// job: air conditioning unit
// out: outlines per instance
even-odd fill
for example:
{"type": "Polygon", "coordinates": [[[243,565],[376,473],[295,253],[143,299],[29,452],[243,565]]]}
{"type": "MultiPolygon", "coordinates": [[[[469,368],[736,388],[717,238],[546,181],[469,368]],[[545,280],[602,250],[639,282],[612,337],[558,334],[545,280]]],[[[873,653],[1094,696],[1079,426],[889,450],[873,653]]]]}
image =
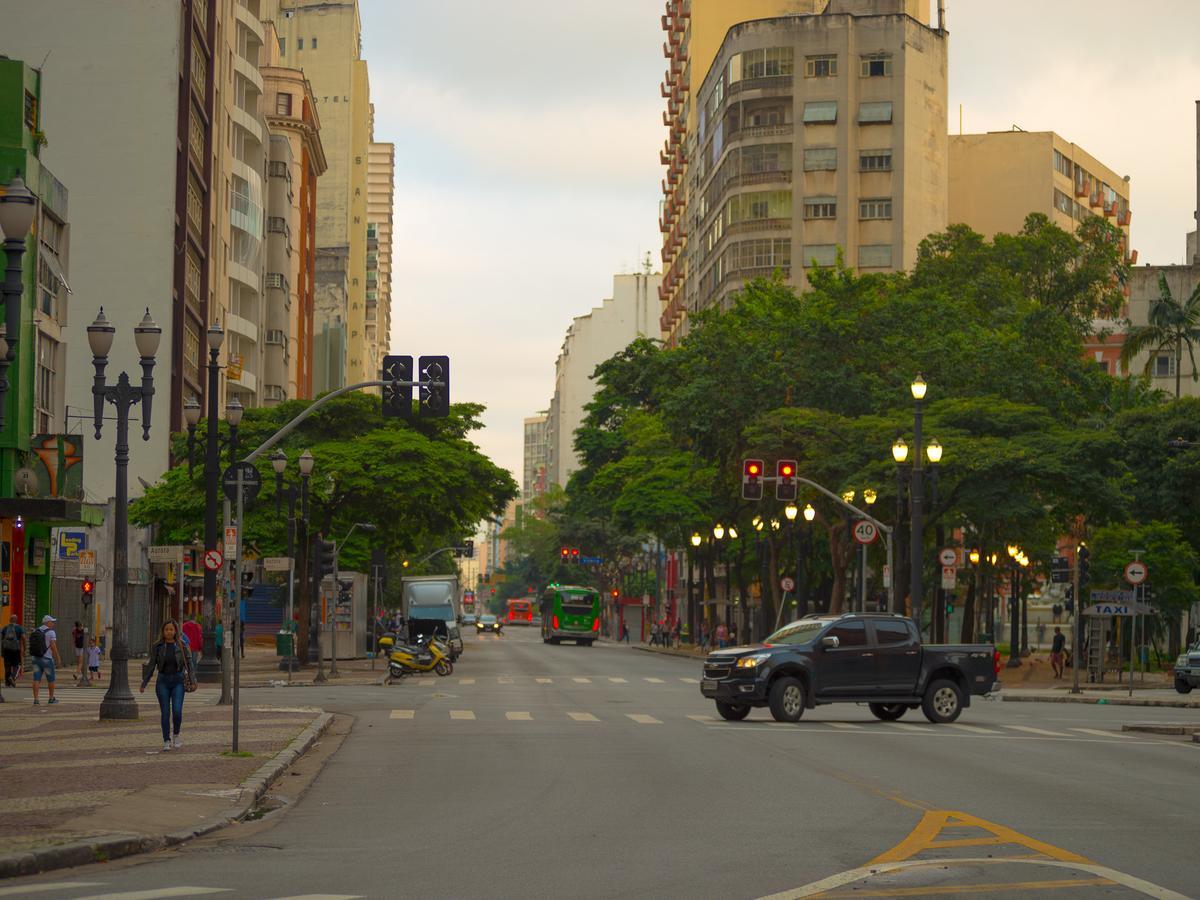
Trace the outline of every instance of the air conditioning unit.
{"type": "Polygon", "coordinates": [[[265,341],[269,345],[285,345],[287,339],[284,331],[277,329],[267,329],[265,341]]]}
{"type": "Polygon", "coordinates": [[[283,386],[279,385],[268,384],[265,388],[265,398],[267,401],[280,402],[286,401],[287,398],[286,391],[283,386]]]}

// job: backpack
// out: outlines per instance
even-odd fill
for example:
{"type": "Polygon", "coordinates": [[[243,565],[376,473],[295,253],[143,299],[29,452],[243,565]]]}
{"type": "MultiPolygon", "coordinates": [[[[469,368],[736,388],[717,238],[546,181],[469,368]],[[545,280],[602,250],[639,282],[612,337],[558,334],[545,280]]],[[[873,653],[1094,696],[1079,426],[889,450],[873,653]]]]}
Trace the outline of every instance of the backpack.
{"type": "Polygon", "coordinates": [[[8,626],[3,629],[3,639],[0,643],[0,648],[6,651],[17,652],[20,650],[20,639],[18,631],[12,626],[8,626]]]}
{"type": "Polygon", "coordinates": [[[33,658],[39,658],[44,656],[48,647],[45,630],[38,628],[31,633],[28,644],[29,650],[29,655],[33,658]]]}

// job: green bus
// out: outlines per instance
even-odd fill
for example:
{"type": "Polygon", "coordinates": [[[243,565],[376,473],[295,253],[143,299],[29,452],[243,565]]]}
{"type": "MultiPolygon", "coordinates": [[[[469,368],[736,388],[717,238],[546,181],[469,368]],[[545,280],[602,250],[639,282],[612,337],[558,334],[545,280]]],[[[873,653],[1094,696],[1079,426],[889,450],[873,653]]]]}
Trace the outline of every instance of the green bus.
{"type": "Polygon", "coordinates": [[[573,640],[579,645],[590,646],[600,634],[600,599],[598,591],[594,588],[565,585],[551,585],[543,592],[539,603],[543,643],[557,644],[564,640],[573,640]]]}

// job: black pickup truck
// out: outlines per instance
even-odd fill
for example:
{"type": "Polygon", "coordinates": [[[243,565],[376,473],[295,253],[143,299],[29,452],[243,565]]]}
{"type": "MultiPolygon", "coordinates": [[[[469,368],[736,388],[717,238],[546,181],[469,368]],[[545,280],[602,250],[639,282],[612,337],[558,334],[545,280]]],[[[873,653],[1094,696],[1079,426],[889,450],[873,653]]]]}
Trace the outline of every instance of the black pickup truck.
{"type": "Polygon", "coordinates": [[[881,720],[897,720],[910,709],[920,708],[932,723],[948,723],[956,720],[973,695],[983,695],[998,689],[999,655],[992,645],[922,645],[913,621],[896,615],[846,615],[838,617],[815,616],[795,621],[772,634],[761,645],[724,649],[709,654],[704,666],[700,693],[715,701],[720,716],[733,722],[746,718],[751,708],[768,706],[775,721],[796,722],[807,708],[838,702],[867,703],[872,713],[881,720]]]}

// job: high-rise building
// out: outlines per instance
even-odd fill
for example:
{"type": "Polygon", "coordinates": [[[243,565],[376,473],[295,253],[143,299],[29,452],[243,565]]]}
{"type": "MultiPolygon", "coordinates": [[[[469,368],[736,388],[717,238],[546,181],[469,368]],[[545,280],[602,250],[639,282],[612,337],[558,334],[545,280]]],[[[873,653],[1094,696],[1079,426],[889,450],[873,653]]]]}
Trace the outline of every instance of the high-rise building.
{"type": "Polygon", "coordinates": [[[282,64],[301,69],[311,84],[321,124],[327,167],[318,182],[316,279],[315,283],[313,391],[319,393],[366,379],[370,365],[366,335],[367,245],[367,168],[371,128],[367,63],[361,57],[361,21],[357,0],[279,0],[279,12],[275,22],[282,64]]]}
{"type": "Polygon", "coordinates": [[[660,274],[629,274],[614,276],[613,295],[585,315],[576,317],[568,329],[555,365],[555,389],[546,418],[545,430],[546,452],[546,483],[565,486],[570,476],[579,466],[574,447],[575,432],[583,422],[586,406],[594,396],[596,385],[592,377],[596,367],[639,337],[657,337],[659,333],[659,310],[658,289],[662,279],[660,274]]]}
{"type": "MultiPolygon", "coordinates": [[[[230,208],[226,186],[215,181],[222,148],[213,134],[217,113],[215,48],[226,44],[224,28],[246,29],[219,17],[219,0],[140,0],[136,3],[97,3],[92,0],[44,0],[6,7],[0,32],[0,53],[47,61],[41,78],[46,97],[41,128],[50,140],[39,155],[65,183],[76,187],[71,198],[71,304],[74,308],[61,333],[77,360],[86,360],[86,329],[101,305],[117,329],[110,372],[137,368],[130,332],[147,310],[164,330],[155,367],[156,398],[149,441],[132,440],[129,481],[135,495],[142,480],[155,482],[169,465],[169,434],[183,429],[182,402],[194,395],[204,400],[205,329],[219,318],[220,299],[229,274],[216,248],[215,207],[230,208]],[[136,102],[114,102],[114,98],[127,97],[136,85],[136,102]],[[161,38],[147,43],[146,34],[161,38]]],[[[88,456],[102,462],[85,467],[84,486],[88,499],[103,500],[113,495],[115,468],[111,463],[115,428],[105,427],[101,440],[88,439],[88,456]]],[[[91,367],[80,363],[63,372],[68,432],[82,434],[92,407],[91,367]]],[[[250,7],[240,3],[229,15],[251,20],[250,7]]]]}
{"type": "Polygon", "coordinates": [[[268,405],[290,399],[313,397],[313,327],[315,290],[317,183],[327,164],[320,132],[321,126],[311,85],[300,69],[280,65],[272,20],[266,50],[271,51],[271,64],[263,67],[264,97],[270,141],[267,181],[266,259],[264,281],[266,299],[263,402],[268,405]]]}
{"type": "Polygon", "coordinates": [[[395,144],[372,142],[369,149],[368,168],[367,252],[365,325],[367,342],[368,372],[370,378],[376,378],[382,370],[382,359],[390,350],[393,218],[395,157],[395,144]]]}
{"type": "Polygon", "coordinates": [[[547,485],[548,429],[548,411],[524,419],[524,437],[522,499],[528,500],[545,492],[547,485]]]}
{"type": "Polygon", "coordinates": [[[997,233],[1017,233],[1030,213],[1040,212],[1068,232],[1074,232],[1080,221],[1097,214],[1122,229],[1128,241],[1130,218],[1130,182],[1087,152],[1053,132],[1026,132],[1015,128],[1009,131],[980,134],[952,135],[949,139],[950,176],[949,181],[949,222],[964,223],[989,238],[997,233]]]}
{"type": "Polygon", "coordinates": [[[780,270],[791,283],[803,285],[805,267],[832,265],[840,247],[848,265],[867,271],[892,271],[912,265],[920,239],[946,226],[947,34],[929,26],[929,0],[800,0],[733,4],[717,0],[672,0],[663,19],[670,68],[661,90],[667,99],[668,140],[661,157],[667,168],[660,225],[664,238],[663,331],[672,342],[686,332],[688,315],[713,304],[725,304],[748,279],[780,270]]]}

